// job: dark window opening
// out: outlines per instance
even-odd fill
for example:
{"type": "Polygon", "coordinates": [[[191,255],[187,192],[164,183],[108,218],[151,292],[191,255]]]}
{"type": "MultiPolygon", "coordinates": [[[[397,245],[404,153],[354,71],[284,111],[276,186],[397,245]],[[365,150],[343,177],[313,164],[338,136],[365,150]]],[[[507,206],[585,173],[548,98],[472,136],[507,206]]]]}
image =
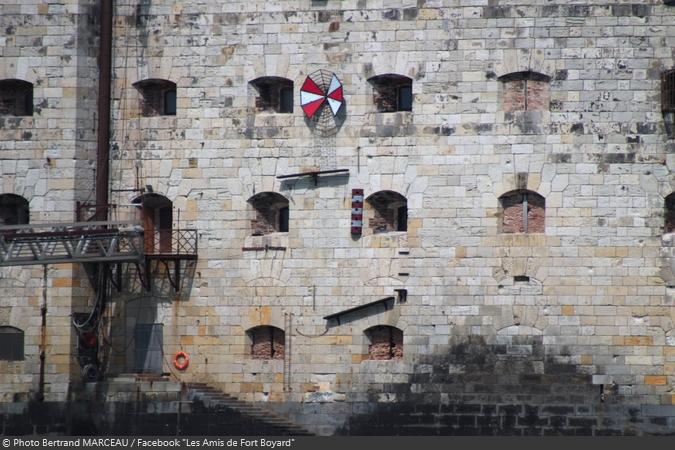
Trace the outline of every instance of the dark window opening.
{"type": "Polygon", "coordinates": [[[519,111],[544,110],[549,109],[549,103],[550,77],[540,73],[529,71],[524,71],[507,74],[499,78],[502,83],[502,98],[503,108],[504,112],[519,111]]]}
{"type": "Polygon", "coordinates": [[[17,361],[24,359],[24,333],[21,329],[10,326],[0,326],[0,360],[17,361]]]}
{"type": "Polygon", "coordinates": [[[399,359],[403,357],[403,332],[398,328],[390,326],[375,326],[366,330],[365,333],[369,341],[368,350],[369,360],[384,360],[399,359]]]}
{"type": "Polygon", "coordinates": [[[172,89],[168,90],[164,93],[163,115],[176,115],[176,89],[172,89]]]}
{"type": "Polygon", "coordinates": [[[397,209],[397,218],[396,227],[397,231],[407,231],[407,227],[408,213],[407,206],[402,206],[397,209]]]}
{"type": "Polygon", "coordinates": [[[394,74],[386,74],[370,78],[368,81],[373,87],[373,100],[378,112],[412,111],[413,100],[412,85],[412,79],[405,76],[394,74]]]}
{"type": "Polygon", "coordinates": [[[28,200],[18,195],[12,194],[2,194],[0,197],[0,225],[21,225],[29,223],[29,205],[28,200]]]}
{"type": "Polygon", "coordinates": [[[514,282],[517,283],[529,283],[530,279],[530,277],[529,276],[519,275],[518,276],[514,276],[514,282]]]}
{"type": "Polygon", "coordinates": [[[288,232],[289,230],[289,208],[287,207],[282,207],[279,211],[279,223],[278,228],[279,232],[288,232]]]}
{"type": "Polygon", "coordinates": [[[402,195],[392,191],[380,191],[373,194],[366,199],[367,203],[372,207],[372,215],[368,222],[371,229],[374,234],[395,231],[407,231],[408,214],[407,203],[407,199],[402,195]]]}
{"type": "Polygon", "coordinates": [[[398,111],[412,111],[412,103],[413,99],[412,92],[412,86],[410,85],[408,86],[402,86],[399,88],[398,101],[398,111]]]}
{"type": "Polygon", "coordinates": [[[293,113],[293,83],[291,80],[279,77],[262,77],[249,82],[255,88],[258,94],[255,100],[255,109],[261,112],[293,113]]]}
{"type": "Polygon", "coordinates": [[[288,199],[278,193],[270,192],[264,192],[255,195],[248,200],[255,212],[255,217],[251,222],[253,236],[260,236],[278,232],[289,232],[289,204],[288,199]]]}
{"type": "Polygon", "coordinates": [[[545,199],[537,193],[529,191],[516,191],[505,194],[500,197],[500,202],[502,210],[502,233],[543,233],[545,230],[545,199]]]}
{"type": "Polygon", "coordinates": [[[675,138],[675,70],[671,70],[661,74],[661,107],[667,134],[670,139],[675,138]]]}
{"type": "Polygon", "coordinates": [[[4,80],[0,80],[0,116],[33,116],[33,85],[26,81],[15,79],[8,79],[4,80]]]}
{"type": "Polygon", "coordinates": [[[272,326],[259,326],[248,331],[249,338],[251,343],[251,357],[254,359],[283,359],[285,352],[285,334],[283,330],[272,326]]]}
{"type": "Polygon", "coordinates": [[[293,113],[293,87],[287,87],[280,90],[280,102],[279,113],[293,113]]]}
{"type": "Polygon", "coordinates": [[[176,115],[176,111],[177,93],[176,84],[168,80],[156,79],[148,79],[133,84],[139,92],[141,96],[140,108],[142,116],[147,117],[176,115]]]}
{"type": "Polygon", "coordinates": [[[666,197],[665,202],[665,220],[664,229],[665,233],[670,233],[675,232],[675,193],[672,193],[666,197]]]}

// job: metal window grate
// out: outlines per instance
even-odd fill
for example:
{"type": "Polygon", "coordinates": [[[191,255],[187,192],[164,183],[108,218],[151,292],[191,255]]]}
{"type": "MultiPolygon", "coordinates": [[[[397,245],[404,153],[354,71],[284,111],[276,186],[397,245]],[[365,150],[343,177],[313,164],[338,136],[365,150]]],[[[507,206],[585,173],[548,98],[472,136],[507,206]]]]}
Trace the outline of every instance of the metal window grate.
{"type": "Polygon", "coordinates": [[[661,100],[662,112],[675,112],[675,70],[670,70],[662,73],[661,78],[661,100]]]}

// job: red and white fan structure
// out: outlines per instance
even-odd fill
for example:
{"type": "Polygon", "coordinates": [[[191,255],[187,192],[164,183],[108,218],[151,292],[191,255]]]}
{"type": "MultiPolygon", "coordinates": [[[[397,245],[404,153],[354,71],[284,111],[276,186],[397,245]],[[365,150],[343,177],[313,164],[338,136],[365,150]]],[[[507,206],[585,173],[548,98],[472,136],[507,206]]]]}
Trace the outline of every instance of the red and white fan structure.
{"type": "Polygon", "coordinates": [[[314,72],[306,78],[301,88],[300,93],[301,106],[306,116],[314,125],[314,130],[323,135],[329,135],[337,132],[338,126],[337,116],[344,104],[344,96],[342,84],[335,74],[322,69],[314,72]]]}

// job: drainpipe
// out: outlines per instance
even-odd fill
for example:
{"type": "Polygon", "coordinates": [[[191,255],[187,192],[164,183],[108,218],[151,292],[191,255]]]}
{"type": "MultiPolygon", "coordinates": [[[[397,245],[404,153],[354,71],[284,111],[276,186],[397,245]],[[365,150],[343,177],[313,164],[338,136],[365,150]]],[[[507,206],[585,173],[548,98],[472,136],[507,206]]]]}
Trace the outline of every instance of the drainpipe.
{"type": "MultiPolygon", "coordinates": [[[[97,166],[96,177],[96,204],[100,206],[107,205],[109,201],[108,193],[109,187],[109,163],[110,129],[111,89],[112,39],[113,0],[100,0],[100,36],[99,59],[98,116],[97,166]]],[[[99,216],[96,220],[107,220],[107,211],[104,207],[105,218],[99,216]]]]}
{"type": "Polygon", "coordinates": [[[44,401],[45,387],[46,340],[47,338],[46,334],[47,306],[48,269],[46,263],[43,267],[43,284],[42,295],[41,318],[39,357],[40,361],[38,393],[35,398],[40,402],[44,401]]]}

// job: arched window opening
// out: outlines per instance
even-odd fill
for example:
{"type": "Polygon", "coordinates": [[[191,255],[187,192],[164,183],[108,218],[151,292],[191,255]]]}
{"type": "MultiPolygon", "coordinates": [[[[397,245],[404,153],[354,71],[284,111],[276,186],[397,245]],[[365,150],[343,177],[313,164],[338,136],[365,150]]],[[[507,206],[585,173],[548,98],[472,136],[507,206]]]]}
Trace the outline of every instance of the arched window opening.
{"type": "Polygon", "coordinates": [[[11,194],[2,194],[0,197],[0,225],[20,225],[29,223],[29,201],[19,195],[11,194]]]}
{"type": "Polygon", "coordinates": [[[413,98],[412,87],[412,79],[403,75],[393,74],[385,74],[372,77],[367,81],[373,86],[373,100],[378,112],[412,111],[413,98]]]}
{"type": "Polygon", "coordinates": [[[134,86],[139,92],[141,96],[140,107],[141,115],[145,117],[160,116],[169,116],[176,115],[176,95],[177,91],[176,84],[172,81],[160,79],[147,79],[135,83],[134,86]]]}
{"type": "Polygon", "coordinates": [[[398,328],[390,326],[375,326],[365,330],[365,334],[368,340],[368,352],[370,360],[384,360],[399,359],[403,357],[403,332],[398,328]]]}
{"type": "Polygon", "coordinates": [[[285,354],[285,332],[277,327],[271,326],[258,326],[247,331],[251,346],[250,354],[253,359],[283,359],[285,354]]]}
{"type": "Polygon", "coordinates": [[[144,232],[144,248],[146,254],[167,253],[172,253],[172,202],[163,195],[154,193],[146,193],[136,198],[133,202],[140,205],[141,211],[141,216],[144,232]]]}
{"type": "Polygon", "coordinates": [[[395,231],[407,231],[408,212],[407,205],[407,199],[400,194],[392,191],[379,191],[369,196],[366,201],[372,206],[374,212],[373,217],[369,219],[369,226],[372,230],[374,234],[395,231]]]}
{"type": "Polygon", "coordinates": [[[0,80],[0,116],[33,116],[33,84],[24,80],[12,79],[0,80]]]}
{"type": "Polygon", "coordinates": [[[670,139],[675,138],[675,70],[669,70],[661,74],[661,107],[667,134],[670,139]]]}
{"type": "Polygon", "coordinates": [[[263,192],[255,195],[247,201],[252,206],[256,213],[255,217],[251,222],[253,236],[260,236],[277,232],[289,232],[289,204],[288,199],[278,193],[270,192],[263,192]]]}
{"type": "Polygon", "coordinates": [[[10,326],[0,326],[0,360],[17,361],[24,359],[24,331],[18,328],[10,326]]]}
{"type": "Polygon", "coordinates": [[[261,77],[251,81],[250,83],[256,90],[259,93],[255,100],[255,106],[258,111],[274,112],[279,113],[293,113],[293,82],[288,79],[280,77],[267,76],[261,77]]]}
{"type": "Polygon", "coordinates": [[[504,112],[545,110],[549,109],[550,95],[550,77],[543,74],[531,71],[524,71],[507,74],[499,78],[502,84],[502,100],[503,108],[504,112]]]}
{"type": "Polygon", "coordinates": [[[665,214],[664,233],[671,233],[675,231],[675,192],[667,196],[665,200],[665,214]]]}
{"type": "Polygon", "coordinates": [[[523,190],[519,190],[504,194],[500,198],[500,202],[502,210],[502,233],[543,233],[545,230],[545,198],[534,192],[523,190]]]}

